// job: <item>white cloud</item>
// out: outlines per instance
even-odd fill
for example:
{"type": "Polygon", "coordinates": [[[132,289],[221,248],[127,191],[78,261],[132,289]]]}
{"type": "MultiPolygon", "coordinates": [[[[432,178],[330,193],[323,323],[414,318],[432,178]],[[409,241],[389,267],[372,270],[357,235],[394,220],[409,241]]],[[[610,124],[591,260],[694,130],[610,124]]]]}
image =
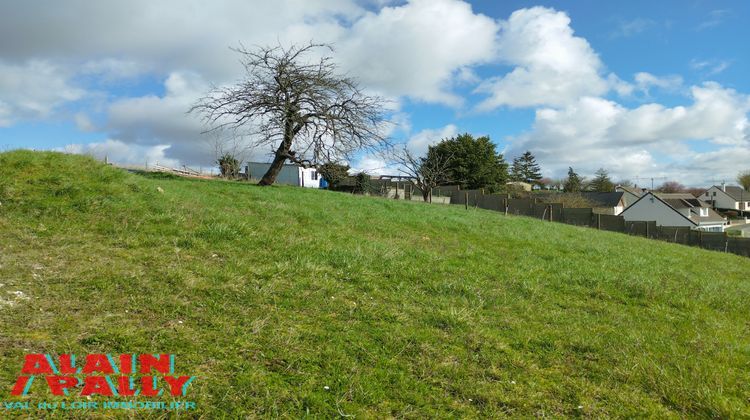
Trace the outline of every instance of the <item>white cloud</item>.
{"type": "Polygon", "coordinates": [[[32,60],[19,65],[0,62],[0,102],[0,126],[9,126],[20,120],[49,117],[52,111],[66,102],[78,100],[86,94],[84,90],[70,85],[66,71],[47,61],[39,60],[32,60]]]}
{"type": "Polygon", "coordinates": [[[697,30],[702,30],[714,27],[720,25],[724,20],[730,14],[730,10],[726,9],[716,9],[709,12],[707,19],[702,22],[697,26],[697,30]]]}
{"type": "Polygon", "coordinates": [[[74,0],[65,4],[38,6],[32,4],[0,5],[0,39],[15,39],[0,46],[0,56],[16,62],[42,56],[83,74],[96,75],[108,81],[132,77],[147,71],[164,74],[180,71],[192,71],[217,84],[232,82],[242,74],[236,54],[228,48],[242,43],[248,46],[301,43],[310,41],[334,43],[341,66],[356,75],[367,87],[377,89],[387,96],[409,96],[419,100],[457,105],[462,100],[449,90],[461,68],[491,60],[497,26],[493,19],[474,13],[469,4],[458,0],[419,0],[369,11],[352,0],[307,1],[301,0],[256,1],[228,0],[221,3],[195,2],[188,7],[180,0],[155,2],[143,0],[108,5],[80,0],[74,0]],[[35,37],[23,36],[32,22],[35,28],[35,37]],[[86,15],[86,25],[80,25],[80,15],[86,15]]]}
{"type": "MultiPolygon", "coordinates": [[[[531,131],[516,138],[511,147],[511,156],[528,149],[537,155],[544,168],[559,176],[571,165],[585,173],[591,173],[599,167],[609,168],[617,177],[632,177],[636,175],[678,173],[678,168],[687,168],[701,160],[702,153],[693,152],[685,142],[692,140],[707,140],[728,151],[743,147],[750,148],[750,126],[747,115],[750,110],[750,97],[714,83],[691,87],[692,103],[688,106],[667,107],[653,103],[629,109],[609,100],[593,97],[585,97],[561,109],[545,108],[537,111],[534,125],[531,131]],[[656,163],[668,160],[669,165],[656,163]]],[[[705,171],[695,172],[681,182],[697,182],[697,174],[706,175],[705,171]]]]}
{"type": "Polygon", "coordinates": [[[649,95],[651,87],[656,87],[668,91],[674,91],[678,89],[682,86],[683,80],[681,76],[677,75],[671,75],[660,77],[647,72],[640,72],[635,74],[634,79],[638,89],[647,95],[649,95]]]}
{"type": "Polygon", "coordinates": [[[703,73],[708,76],[712,76],[720,73],[727,69],[731,65],[731,61],[727,60],[716,60],[718,59],[701,60],[693,59],[690,63],[690,67],[695,70],[703,73]]]}
{"type": "Polygon", "coordinates": [[[179,162],[166,156],[165,151],[171,146],[167,145],[143,146],[130,144],[114,139],[107,139],[106,141],[84,144],[70,144],[58,150],[68,153],[89,155],[102,160],[106,157],[111,163],[141,165],[151,165],[158,164],[170,167],[178,167],[179,162]]]}
{"type": "Polygon", "coordinates": [[[437,143],[444,139],[456,136],[458,133],[458,129],[454,124],[450,124],[438,129],[424,129],[409,138],[406,144],[407,148],[413,153],[419,156],[426,154],[429,146],[437,143]]]}
{"type": "Polygon", "coordinates": [[[385,159],[373,156],[365,156],[352,163],[351,168],[349,172],[353,174],[364,172],[371,175],[400,175],[399,171],[389,166],[385,159]]]}
{"type": "Polygon", "coordinates": [[[351,29],[339,43],[338,51],[345,66],[350,67],[365,84],[381,90],[388,95],[408,96],[421,100],[458,106],[463,100],[448,89],[457,75],[464,81],[468,75],[461,70],[468,66],[492,60],[497,26],[496,22],[485,16],[473,13],[469,4],[452,0],[415,0],[401,6],[383,8],[377,13],[369,12],[354,23],[351,29]]]}
{"type": "Polygon", "coordinates": [[[205,93],[209,85],[197,74],[182,72],[174,72],[165,80],[165,94],[161,97],[154,95],[117,100],[109,106],[107,113],[108,117],[106,127],[116,138],[124,142],[145,145],[170,144],[168,152],[171,157],[182,161],[208,164],[214,157],[208,152],[211,148],[208,138],[200,133],[205,129],[197,115],[187,114],[187,112],[197,99],[205,93]]]}
{"type": "Polygon", "coordinates": [[[609,91],[609,84],[600,74],[603,66],[598,56],[585,39],[575,36],[570,24],[570,19],[565,13],[542,7],[534,7],[513,12],[509,19],[501,24],[501,31],[498,42],[499,57],[502,62],[514,67],[512,71],[504,75],[487,79],[474,92],[490,95],[487,99],[479,104],[478,110],[490,110],[501,106],[522,107],[529,107],[541,105],[564,105],[574,101],[583,96],[599,96],[609,91]]]}

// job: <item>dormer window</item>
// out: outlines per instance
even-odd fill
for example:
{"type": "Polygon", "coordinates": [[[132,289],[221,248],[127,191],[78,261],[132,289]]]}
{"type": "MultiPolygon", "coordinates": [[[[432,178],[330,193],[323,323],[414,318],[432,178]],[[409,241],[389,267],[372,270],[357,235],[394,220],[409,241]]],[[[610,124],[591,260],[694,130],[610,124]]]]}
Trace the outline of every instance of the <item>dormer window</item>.
{"type": "Polygon", "coordinates": [[[700,210],[700,217],[707,217],[708,215],[708,208],[701,207],[700,210]]]}

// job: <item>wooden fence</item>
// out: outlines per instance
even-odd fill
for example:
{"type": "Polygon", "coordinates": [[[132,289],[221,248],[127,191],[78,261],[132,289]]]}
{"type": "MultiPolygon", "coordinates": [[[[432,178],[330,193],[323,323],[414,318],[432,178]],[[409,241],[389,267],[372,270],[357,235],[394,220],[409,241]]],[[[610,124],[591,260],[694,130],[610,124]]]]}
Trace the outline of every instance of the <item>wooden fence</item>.
{"type": "Polygon", "coordinates": [[[574,225],[638,236],[707,249],[750,257],[750,238],[731,237],[724,233],[693,230],[688,227],[674,227],[658,226],[652,221],[625,221],[623,217],[594,213],[593,208],[566,208],[560,203],[543,203],[536,199],[512,199],[506,194],[486,194],[481,190],[461,190],[457,186],[441,187],[439,194],[450,195],[450,204],[461,205],[467,208],[472,207],[501,212],[505,214],[524,216],[574,225]]]}

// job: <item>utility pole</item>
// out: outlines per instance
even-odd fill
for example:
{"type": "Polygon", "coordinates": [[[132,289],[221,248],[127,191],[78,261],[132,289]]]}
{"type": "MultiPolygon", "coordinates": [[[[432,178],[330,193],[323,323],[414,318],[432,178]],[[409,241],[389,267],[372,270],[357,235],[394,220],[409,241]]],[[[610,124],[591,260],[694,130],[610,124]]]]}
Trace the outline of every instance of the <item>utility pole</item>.
{"type": "Polygon", "coordinates": [[[650,179],[651,183],[651,190],[655,189],[654,188],[654,180],[665,180],[668,178],[666,177],[642,177],[636,176],[635,178],[637,182],[642,179],[646,180],[650,179]]]}

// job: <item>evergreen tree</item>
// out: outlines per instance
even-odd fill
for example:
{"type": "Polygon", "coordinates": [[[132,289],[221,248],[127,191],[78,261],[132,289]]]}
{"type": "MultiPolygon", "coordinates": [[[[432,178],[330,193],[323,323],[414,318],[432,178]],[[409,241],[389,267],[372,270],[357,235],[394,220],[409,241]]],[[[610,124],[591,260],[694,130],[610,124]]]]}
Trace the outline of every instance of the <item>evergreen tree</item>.
{"type": "Polygon", "coordinates": [[[583,179],[574,171],[572,167],[569,167],[568,176],[564,183],[563,188],[565,192],[581,192],[583,185],[583,179]]]}
{"type": "Polygon", "coordinates": [[[612,192],[614,189],[614,184],[609,177],[608,171],[602,168],[596,171],[596,177],[592,181],[589,188],[593,191],[602,192],[612,192]]]}
{"type": "Polygon", "coordinates": [[[511,174],[511,178],[513,181],[524,182],[531,184],[539,184],[539,181],[542,179],[540,167],[535,161],[535,158],[530,151],[526,151],[524,154],[514,159],[511,174]]]}
{"type": "Polygon", "coordinates": [[[462,134],[453,138],[445,139],[435,145],[430,147],[427,156],[428,160],[443,159],[448,162],[446,178],[452,183],[460,184],[464,188],[475,189],[493,187],[506,184],[508,177],[508,166],[502,154],[496,152],[495,145],[487,136],[476,138],[469,134],[462,134]]]}

